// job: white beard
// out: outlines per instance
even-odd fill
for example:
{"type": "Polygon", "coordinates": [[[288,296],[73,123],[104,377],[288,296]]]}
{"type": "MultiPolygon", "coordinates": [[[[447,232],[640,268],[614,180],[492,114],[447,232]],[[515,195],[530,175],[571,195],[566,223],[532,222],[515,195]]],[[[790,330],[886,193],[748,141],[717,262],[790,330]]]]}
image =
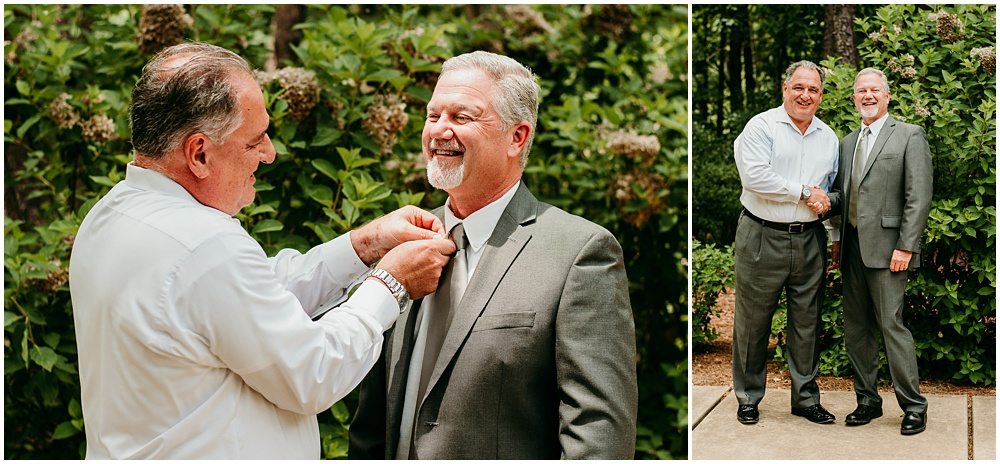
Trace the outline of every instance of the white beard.
{"type": "Polygon", "coordinates": [[[869,119],[873,118],[877,115],[879,110],[877,104],[876,106],[870,107],[858,106],[859,114],[864,118],[869,119]]]}
{"type": "Polygon", "coordinates": [[[457,166],[449,168],[443,167],[436,156],[430,159],[427,165],[427,175],[429,183],[434,187],[438,189],[445,190],[453,189],[460,186],[464,178],[464,158],[457,166]]]}

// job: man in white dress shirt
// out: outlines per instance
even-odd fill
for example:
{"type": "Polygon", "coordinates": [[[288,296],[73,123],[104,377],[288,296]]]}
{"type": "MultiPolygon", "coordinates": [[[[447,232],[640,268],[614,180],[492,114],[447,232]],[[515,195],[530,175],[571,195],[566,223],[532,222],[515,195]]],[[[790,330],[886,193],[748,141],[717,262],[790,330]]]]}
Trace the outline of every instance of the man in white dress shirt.
{"type": "Polygon", "coordinates": [[[753,424],[759,421],[758,405],[765,394],[767,348],[772,318],[783,290],[787,298],[787,356],[791,382],[791,413],[817,423],[832,423],[836,418],[820,405],[820,391],[815,381],[819,358],[818,333],[826,265],[827,235],[818,215],[829,210],[830,204],[827,194],[837,173],[838,141],[836,134],[814,115],[823,95],[824,71],[809,61],[799,61],[788,68],[783,86],[783,105],[760,114],[751,119],[734,143],[734,151],[743,189],[741,199],[744,209],[740,216],[735,241],[736,295],[733,334],[733,384],[738,403],[737,420],[745,424],[753,424]]]}
{"type": "Polygon", "coordinates": [[[246,61],[223,48],[192,42],[163,50],[146,66],[132,96],[131,121],[135,160],[127,166],[126,177],[87,214],[76,238],[70,262],[70,283],[77,337],[88,459],[319,459],[320,440],[316,416],[354,389],[378,358],[385,331],[408,305],[408,297],[418,298],[435,290],[441,269],[455,249],[438,218],[416,208],[404,208],[302,254],[286,248],[271,259],[232,216],[254,200],[254,172],[260,163],[271,163],[276,155],[266,131],[269,123],[262,94],[246,61]],[[360,282],[350,299],[347,291],[360,282]]]}

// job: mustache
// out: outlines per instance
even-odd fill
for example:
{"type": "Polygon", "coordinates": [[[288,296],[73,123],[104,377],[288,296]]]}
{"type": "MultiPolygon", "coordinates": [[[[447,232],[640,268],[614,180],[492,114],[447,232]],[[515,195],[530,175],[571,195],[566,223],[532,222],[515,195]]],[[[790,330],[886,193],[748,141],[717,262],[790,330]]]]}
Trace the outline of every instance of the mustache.
{"type": "Polygon", "coordinates": [[[439,141],[435,139],[432,139],[429,144],[429,148],[432,150],[457,151],[464,152],[466,148],[456,141],[439,141]]]}

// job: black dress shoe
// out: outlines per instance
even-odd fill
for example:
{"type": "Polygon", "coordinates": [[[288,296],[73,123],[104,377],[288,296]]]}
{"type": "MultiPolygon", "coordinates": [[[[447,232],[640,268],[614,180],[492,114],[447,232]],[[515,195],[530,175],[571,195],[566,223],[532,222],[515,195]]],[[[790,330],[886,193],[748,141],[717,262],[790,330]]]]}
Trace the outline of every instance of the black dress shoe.
{"type": "Polygon", "coordinates": [[[804,417],[810,421],[819,424],[833,423],[836,417],[827,411],[819,404],[816,404],[811,406],[803,408],[792,407],[792,415],[797,416],[804,417]]]}
{"type": "Polygon", "coordinates": [[[739,405],[737,413],[737,417],[739,422],[743,424],[754,424],[758,422],[759,418],[759,413],[757,405],[739,405]]]}
{"type": "Polygon", "coordinates": [[[906,412],[902,421],[901,428],[901,435],[911,435],[919,433],[925,430],[926,426],[926,413],[912,412],[906,412]]]}
{"type": "Polygon", "coordinates": [[[883,415],[882,408],[867,405],[858,405],[856,409],[846,417],[845,423],[849,426],[868,424],[872,419],[880,417],[883,415]]]}

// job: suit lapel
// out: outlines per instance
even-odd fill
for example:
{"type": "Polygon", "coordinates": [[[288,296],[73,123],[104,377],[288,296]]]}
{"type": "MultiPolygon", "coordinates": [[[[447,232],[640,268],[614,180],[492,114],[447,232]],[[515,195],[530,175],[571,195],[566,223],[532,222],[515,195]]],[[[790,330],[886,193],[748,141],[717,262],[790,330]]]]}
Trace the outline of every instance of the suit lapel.
{"type": "Polygon", "coordinates": [[[870,170],[875,160],[885,145],[887,140],[892,134],[895,128],[896,122],[890,115],[883,125],[866,161],[865,167],[861,178],[862,183],[870,170]]]}
{"type": "Polygon", "coordinates": [[[437,382],[462,345],[505,274],[530,239],[532,234],[523,226],[534,221],[538,202],[522,183],[499,220],[490,238],[486,243],[486,247],[454,316],[428,384],[427,395],[433,390],[437,382]]]}

